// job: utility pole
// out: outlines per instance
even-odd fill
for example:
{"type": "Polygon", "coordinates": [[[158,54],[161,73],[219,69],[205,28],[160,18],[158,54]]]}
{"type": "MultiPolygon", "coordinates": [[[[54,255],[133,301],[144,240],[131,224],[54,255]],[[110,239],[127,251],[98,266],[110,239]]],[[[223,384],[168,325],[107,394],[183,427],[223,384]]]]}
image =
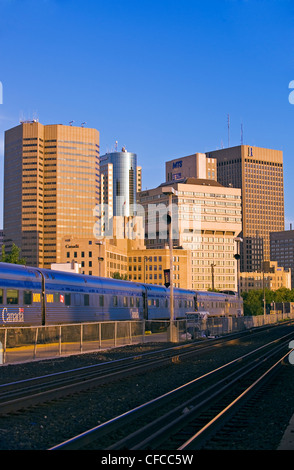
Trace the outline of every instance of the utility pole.
{"type": "Polygon", "coordinates": [[[176,330],[174,322],[174,316],[173,281],[173,249],[172,226],[172,196],[178,193],[171,187],[163,187],[162,192],[168,196],[169,215],[167,217],[167,223],[169,235],[169,240],[170,262],[170,342],[177,342],[176,334],[176,330]]]}

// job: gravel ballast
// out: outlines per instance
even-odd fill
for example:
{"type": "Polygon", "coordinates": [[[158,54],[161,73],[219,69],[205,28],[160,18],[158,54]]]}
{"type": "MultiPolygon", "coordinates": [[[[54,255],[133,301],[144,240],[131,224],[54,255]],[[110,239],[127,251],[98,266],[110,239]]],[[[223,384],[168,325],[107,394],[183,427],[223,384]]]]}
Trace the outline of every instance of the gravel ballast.
{"type": "MultiPolygon", "coordinates": [[[[152,371],[148,370],[137,376],[100,386],[93,390],[77,395],[5,416],[0,416],[0,450],[45,450],[112,418],[187,382],[212,369],[247,352],[249,348],[254,348],[247,341],[241,340],[222,345],[212,352],[183,361],[172,362],[167,366],[152,371]]],[[[294,410],[294,366],[285,361],[282,371],[271,386],[266,395],[261,397],[258,408],[253,411],[236,431],[234,438],[227,443],[226,450],[273,450],[277,449],[294,410]]],[[[171,345],[150,343],[145,345],[132,346],[91,354],[85,354],[43,361],[3,366],[1,368],[0,383],[6,383],[31,377],[116,359],[144,353],[150,350],[167,347],[171,345]]]]}

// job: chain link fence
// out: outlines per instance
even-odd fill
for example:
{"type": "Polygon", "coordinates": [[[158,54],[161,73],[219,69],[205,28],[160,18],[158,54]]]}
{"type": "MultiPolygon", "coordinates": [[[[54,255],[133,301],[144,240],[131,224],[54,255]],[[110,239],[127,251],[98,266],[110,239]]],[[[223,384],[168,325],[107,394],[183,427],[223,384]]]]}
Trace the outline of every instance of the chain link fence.
{"type": "MultiPolygon", "coordinates": [[[[114,321],[105,322],[29,327],[0,327],[0,365],[44,359],[82,353],[99,351],[124,346],[152,342],[169,342],[171,337],[170,321],[114,321]]],[[[181,342],[203,338],[215,337],[252,328],[287,320],[294,317],[293,313],[284,313],[261,316],[231,318],[214,318],[174,321],[173,342],[181,342]]]]}

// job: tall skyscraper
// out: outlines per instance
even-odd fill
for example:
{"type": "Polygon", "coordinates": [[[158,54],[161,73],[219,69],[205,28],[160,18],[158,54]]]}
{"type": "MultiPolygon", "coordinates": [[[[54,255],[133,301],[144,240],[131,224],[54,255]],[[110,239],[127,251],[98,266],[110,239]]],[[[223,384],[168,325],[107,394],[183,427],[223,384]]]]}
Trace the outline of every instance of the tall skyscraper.
{"type": "Polygon", "coordinates": [[[59,262],[61,253],[61,242],[64,236],[89,237],[93,236],[93,226],[95,221],[93,217],[93,209],[100,201],[99,148],[99,133],[96,129],[59,125],[43,125],[35,121],[21,122],[21,124],[5,132],[4,181],[4,229],[5,243],[8,247],[13,241],[21,250],[21,255],[26,258],[28,265],[43,267],[50,267],[51,263],[59,262]]]}
{"type": "Polygon", "coordinates": [[[133,215],[136,203],[137,183],[137,178],[139,178],[139,182],[141,186],[141,172],[139,167],[137,170],[137,154],[129,152],[123,147],[121,152],[114,152],[103,155],[100,159],[101,183],[101,204],[108,204],[108,216],[129,216],[133,215]]]}
{"type": "Polygon", "coordinates": [[[270,261],[270,232],[274,232],[284,230],[284,199],[283,176],[283,155],[282,151],[243,145],[209,152],[207,156],[217,159],[217,166],[218,180],[223,186],[241,188],[242,192],[242,236],[245,241],[241,253],[241,270],[257,269],[262,270],[262,249],[264,261],[270,261]],[[248,248],[258,246],[257,250],[248,248]],[[263,242],[262,248],[261,238],[263,242]]]}
{"type": "MultiPolygon", "coordinates": [[[[138,202],[144,209],[145,215],[145,240],[147,249],[162,249],[168,246],[168,230],[164,221],[169,202],[169,196],[165,193],[169,187],[175,191],[172,200],[172,217],[173,223],[172,234],[175,257],[182,248],[191,252],[190,286],[194,289],[202,290],[211,288],[232,290],[237,291],[237,264],[234,256],[237,250],[235,239],[241,230],[241,190],[234,188],[226,188],[216,181],[212,180],[192,178],[187,178],[183,180],[164,183],[158,187],[139,193],[138,202]]],[[[174,268],[175,286],[178,282],[178,274],[174,268]]]]}

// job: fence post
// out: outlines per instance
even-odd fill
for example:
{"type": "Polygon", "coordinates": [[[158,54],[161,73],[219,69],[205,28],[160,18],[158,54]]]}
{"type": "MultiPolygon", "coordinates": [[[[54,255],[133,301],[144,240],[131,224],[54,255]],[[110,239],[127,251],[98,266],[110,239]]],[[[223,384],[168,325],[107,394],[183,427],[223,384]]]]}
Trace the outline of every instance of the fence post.
{"type": "Polygon", "coordinates": [[[6,362],[6,357],[7,341],[7,330],[5,327],[4,334],[4,339],[3,354],[3,364],[7,363],[6,362]]]}
{"type": "Polygon", "coordinates": [[[34,352],[34,360],[36,357],[37,349],[38,333],[38,328],[37,326],[35,333],[35,337],[34,352]]]}
{"type": "Polygon", "coordinates": [[[98,324],[99,332],[99,348],[101,349],[102,342],[101,333],[101,323],[98,324]]]}
{"type": "Polygon", "coordinates": [[[132,344],[132,323],[130,320],[129,325],[129,330],[130,344],[132,344]]]}
{"type": "Polygon", "coordinates": [[[83,348],[83,325],[81,322],[80,335],[80,352],[82,352],[83,348]]]}
{"type": "Polygon", "coordinates": [[[59,356],[61,356],[61,350],[62,348],[61,349],[62,340],[61,342],[62,328],[60,324],[59,329],[59,356]]]}
{"type": "Polygon", "coordinates": [[[114,345],[116,348],[117,342],[117,323],[115,320],[114,331],[114,345]]]}

